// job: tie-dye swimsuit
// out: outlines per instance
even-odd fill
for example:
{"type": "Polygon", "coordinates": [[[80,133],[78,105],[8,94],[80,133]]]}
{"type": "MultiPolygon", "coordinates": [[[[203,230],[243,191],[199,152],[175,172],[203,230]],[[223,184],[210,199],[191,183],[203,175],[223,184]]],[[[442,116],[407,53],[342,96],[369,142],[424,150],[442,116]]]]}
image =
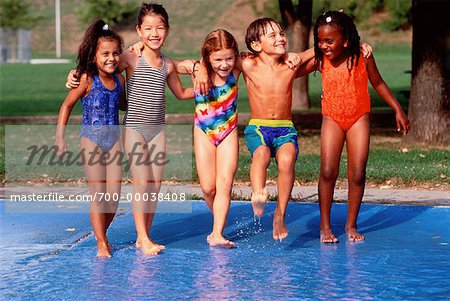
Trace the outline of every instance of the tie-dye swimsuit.
{"type": "Polygon", "coordinates": [[[238,90],[235,77],[231,74],[227,78],[226,83],[221,86],[212,87],[207,95],[195,95],[195,125],[199,127],[208,137],[213,144],[217,146],[236,128],[237,122],[237,104],[238,90]]]}

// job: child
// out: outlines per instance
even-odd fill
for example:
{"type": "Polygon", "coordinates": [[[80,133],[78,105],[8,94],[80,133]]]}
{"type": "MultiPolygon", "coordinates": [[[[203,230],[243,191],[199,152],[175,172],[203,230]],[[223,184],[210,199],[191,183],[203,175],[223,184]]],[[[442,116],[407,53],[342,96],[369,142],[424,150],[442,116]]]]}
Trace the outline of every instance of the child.
{"type": "Polygon", "coordinates": [[[314,37],[315,59],[304,65],[301,74],[314,70],[319,70],[322,74],[322,111],[323,117],[321,133],[321,170],[319,182],[319,198],[321,218],[320,239],[322,243],[334,243],[339,241],[330,228],[330,214],[335,184],[338,175],[340,158],[344,142],[346,143],[348,162],[347,172],[348,180],[348,211],[345,229],[349,241],[364,241],[364,236],[357,231],[357,219],[365,187],[365,173],[369,150],[370,130],[370,98],[368,90],[368,79],[379,94],[395,112],[397,131],[403,130],[404,136],[409,130],[410,126],[407,118],[396,98],[383,80],[377,68],[373,56],[366,58],[361,55],[359,44],[360,39],[355,25],[350,17],[341,11],[329,11],[317,18],[314,29],[314,37]]]}
{"type": "MultiPolygon", "coordinates": [[[[196,81],[203,76],[209,78],[212,85],[211,89],[205,90],[205,85],[201,81],[196,85],[204,94],[195,93],[196,108],[195,112],[194,145],[199,180],[206,203],[213,213],[214,219],[213,231],[207,238],[208,245],[230,248],[235,247],[234,243],[226,239],[222,235],[230,205],[232,185],[238,162],[237,110],[237,83],[242,67],[242,60],[238,53],[237,43],[230,33],[222,29],[218,29],[208,34],[202,48],[202,64],[195,63],[193,72],[195,71],[196,81]],[[196,65],[206,65],[206,69],[195,68],[196,65]]],[[[291,54],[284,59],[291,69],[299,66],[299,55],[291,54]]],[[[142,44],[138,43],[133,46],[135,52],[139,55],[142,44]]]]}
{"type": "MultiPolygon", "coordinates": [[[[141,57],[137,52],[124,52],[116,72],[126,71],[127,87],[127,112],[124,118],[124,145],[133,178],[133,211],[137,235],[136,246],[146,255],[155,255],[161,252],[165,247],[156,243],[150,238],[149,234],[157,204],[153,197],[159,192],[164,171],[164,165],[151,163],[159,160],[155,157],[165,153],[165,87],[166,83],[177,98],[182,99],[194,98],[193,88],[183,89],[177,73],[192,73],[195,64],[192,60],[178,61],[170,59],[163,55],[161,49],[169,33],[169,17],[163,5],[143,2],[138,13],[136,30],[144,47],[141,57]]],[[[77,85],[70,73],[68,79],[70,88],[77,85]]]]}
{"type": "MultiPolygon", "coordinates": [[[[292,102],[292,85],[295,78],[299,76],[296,71],[288,67],[283,60],[287,46],[287,37],[281,26],[276,20],[268,18],[262,18],[256,20],[249,25],[245,39],[247,47],[255,56],[250,56],[242,61],[242,69],[248,92],[249,98],[251,119],[244,132],[247,146],[252,157],[250,175],[252,190],[252,204],[255,215],[261,217],[264,213],[264,207],[269,194],[265,186],[268,167],[272,156],[276,158],[279,173],[277,181],[278,198],[273,221],[273,238],[278,241],[288,237],[288,231],[285,224],[285,215],[287,206],[293,186],[295,174],[295,164],[298,154],[298,134],[292,122],[291,110],[292,102]]],[[[305,62],[314,56],[312,49],[299,54],[305,62]]]]}
{"type": "Polygon", "coordinates": [[[212,233],[207,237],[207,241],[210,246],[218,246],[230,248],[236,245],[232,242],[226,239],[222,235],[230,205],[232,185],[237,166],[238,156],[237,111],[237,101],[238,93],[237,82],[241,71],[234,67],[238,56],[238,48],[234,37],[228,32],[222,29],[218,29],[208,34],[202,46],[202,59],[206,67],[212,86],[206,95],[195,94],[195,106],[194,146],[198,175],[204,198],[214,217],[212,233]]]}
{"type": "Polygon", "coordinates": [[[118,112],[119,106],[123,107],[125,101],[123,76],[114,73],[119,61],[119,57],[122,51],[122,38],[116,33],[110,30],[103,20],[98,20],[89,27],[84,36],[83,41],[79,48],[78,58],[77,73],[81,75],[81,80],[78,87],[70,91],[61,106],[57,124],[56,143],[58,155],[62,155],[68,148],[64,138],[65,125],[67,124],[71,111],[78,99],[82,98],[83,115],[80,136],[80,146],[83,153],[90,154],[95,157],[84,160],[84,168],[87,176],[91,198],[90,209],[91,220],[97,242],[98,256],[103,258],[111,256],[110,252],[112,248],[106,236],[106,232],[114,217],[117,207],[116,198],[120,195],[121,175],[121,162],[113,162],[109,164],[93,163],[91,162],[107,162],[99,158],[113,157],[121,153],[121,149],[118,112]]]}
{"type": "MultiPolygon", "coordinates": [[[[183,89],[177,74],[176,62],[162,55],[161,49],[169,33],[169,17],[163,6],[151,3],[143,3],[138,14],[138,23],[136,29],[144,46],[142,57],[133,52],[125,52],[118,71],[126,70],[127,78],[127,91],[128,109],[124,119],[125,131],[124,146],[127,154],[133,150],[140,154],[150,162],[154,161],[149,150],[153,148],[153,154],[165,153],[165,86],[166,82],[171,90],[177,98],[182,99],[194,98],[193,88],[183,89]]],[[[136,245],[145,255],[155,255],[166,248],[152,241],[149,234],[156,208],[156,202],[151,201],[153,195],[159,192],[164,171],[164,165],[160,166],[156,164],[142,164],[140,156],[130,156],[128,160],[133,178],[133,195],[137,198],[133,204],[133,211],[137,235],[136,245]]],[[[191,60],[187,63],[192,65],[191,60]]]]}

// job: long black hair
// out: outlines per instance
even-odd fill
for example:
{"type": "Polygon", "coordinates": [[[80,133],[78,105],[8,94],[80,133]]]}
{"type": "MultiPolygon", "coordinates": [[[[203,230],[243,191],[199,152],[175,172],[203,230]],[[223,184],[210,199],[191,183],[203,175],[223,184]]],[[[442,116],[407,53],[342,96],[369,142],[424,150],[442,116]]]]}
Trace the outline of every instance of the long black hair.
{"type": "Polygon", "coordinates": [[[335,26],[340,32],[344,39],[348,41],[348,45],[346,48],[346,54],[351,58],[347,62],[347,66],[350,71],[354,64],[356,58],[356,65],[358,64],[360,55],[360,37],[357,30],[352,18],[346,14],[342,12],[338,11],[328,11],[318,17],[315,23],[314,28],[314,41],[315,59],[316,69],[323,67],[323,54],[321,50],[318,45],[318,31],[319,27],[327,25],[335,26]]]}
{"type": "Polygon", "coordinates": [[[102,20],[98,20],[91,24],[85,33],[81,44],[78,52],[76,73],[80,76],[85,73],[89,76],[92,76],[99,73],[98,72],[94,59],[99,41],[100,39],[110,41],[117,41],[122,53],[122,48],[123,40],[120,35],[110,29],[106,23],[102,20]]]}

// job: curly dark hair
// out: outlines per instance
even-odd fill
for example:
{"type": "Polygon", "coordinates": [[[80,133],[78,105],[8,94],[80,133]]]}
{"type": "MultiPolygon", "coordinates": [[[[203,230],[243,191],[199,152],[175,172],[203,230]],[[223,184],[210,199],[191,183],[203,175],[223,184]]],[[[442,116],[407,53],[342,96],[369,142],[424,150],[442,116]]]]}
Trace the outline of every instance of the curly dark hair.
{"type": "Polygon", "coordinates": [[[98,74],[98,70],[94,61],[94,59],[99,41],[100,39],[110,41],[117,41],[120,48],[120,52],[122,52],[123,39],[120,35],[110,29],[103,20],[98,20],[91,24],[85,33],[81,44],[78,52],[76,73],[80,76],[83,74],[87,74],[87,76],[92,76],[98,74]]]}
{"type": "Polygon", "coordinates": [[[346,14],[340,11],[328,11],[318,17],[315,23],[314,28],[314,41],[315,59],[316,69],[323,67],[323,54],[321,50],[318,45],[318,31],[319,27],[327,25],[336,26],[342,35],[344,39],[348,41],[348,46],[346,49],[346,54],[351,58],[347,62],[347,67],[350,71],[354,65],[355,57],[356,59],[356,65],[358,64],[360,55],[360,37],[357,30],[352,18],[346,14]]]}

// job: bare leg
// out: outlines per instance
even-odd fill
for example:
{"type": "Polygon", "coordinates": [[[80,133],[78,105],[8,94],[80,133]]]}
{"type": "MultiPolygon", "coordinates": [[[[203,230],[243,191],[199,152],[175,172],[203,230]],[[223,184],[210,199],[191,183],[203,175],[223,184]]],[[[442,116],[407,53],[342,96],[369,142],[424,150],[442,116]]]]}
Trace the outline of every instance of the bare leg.
{"type": "Polygon", "coordinates": [[[106,166],[99,164],[89,164],[89,162],[99,162],[104,153],[96,144],[88,139],[83,137],[80,141],[80,147],[88,157],[84,160],[85,162],[84,167],[88,181],[90,194],[92,198],[90,205],[90,217],[97,243],[97,256],[103,258],[111,257],[108,240],[107,241],[106,232],[109,225],[106,219],[106,202],[104,196],[106,192],[106,166]]]}
{"type": "Polygon", "coordinates": [[[211,142],[204,132],[196,126],[194,126],[194,148],[196,161],[196,165],[200,184],[205,201],[212,213],[213,211],[213,204],[216,193],[216,148],[211,142]]]}
{"type": "Polygon", "coordinates": [[[330,221],[330,214],[336,180],[338,178],[340,158],[345,139],[345,134],[338,124],[330,118],[324,115],[321,130],[321,172],[318,187],[320,210],[321,219],[320,234],[320,240],[324,243],[336,243],[338,240],[331,230],[330,221]]]}
{"type": "Polygon", "coordinates": [[[365,188],[365,183],[366,167],[369,153],[370,135],[370,121],[369,114],[366,114],[357,121],[347,132],[347,136],[348,176],[349,185],[348,194],[348,210],[346,226],[345,228],[349,241],[360,241],[366,239],[363,235],[357,231],[357,219],[365,188]]]}
{"type": "MultiPolygon", "coordinates": [[[[156,195],[159,193],[164,173],[165,165],[152,164],[150,167],[151,171],[152,178],[150,180],[150,184],[148,194],[156,193],[156,195]]],[[[161,132],[151,140],[148,144],[149,149],[154,147],[153,155],[150,159],[154,162],[156,161],[154,156],[160,153],[166,154],[166,149],[165,132],[161,132]]],[[[158,201],[154,202],[150,202],[150,210],[147,211],[146,220],[147,229],[147,233],[150,233],[150,231],[154,217],[157,207],[158,201]]],[[[161,245],[157,244],[161,249],[165,249],[165,247],[161,245]]]]}
{"type": "MultiPolygon", "coordinates": [[[[121,190],[122,168],[122,156],[118,156],[122,153],[121,143],[119,140],[113,147],[110,151],[111,159],[117,154],[116,159],[108,164],[107,163],[106,170],[107,177],[106,186],[106,191],[109,196],[109,201],[107,205],[106,216],[105,215],[106,223],[106,228],[108,229],[114,218],[119,204],[121,190]]],[[[108,243],[108,248],[111,252],[112,246],[108,243]]]]}
{"type": "Polygon", "coordinates": [[[151,167],[142,162],[149,162],[150,156],[148,147],[142,136],[137,132],[131,129],[125,129],[126,137],[124,145],[127,154],[131,172],[133,177],[133,213],[137,235],[136,246],[141,249],[145,255],[157,255],[163,248],[159,245],[155,243],[150,239],[148,231],[148,225],[152,223],[155,207],[155,202],[145,201],[151,199],[151,195],[148,193],[152,191],[152,180],[154,177],[151,167]],[[134,156],[129,155],[134,148],[134,156]]]}
{"type": "Polygon", "coordinates": [[[273,239],[281,241],[288,236],[288,231],[285,222],[286,209],[290,198],[294,182],[295,176],[296,148],[292,143],[286,143],[280,147],[276,155],[279,173],[277,181],[278,199],[276,209],[274,213],[273,228],[273,239]]]}
{"type": "Polygon", "coordinates": [[[265,146],[260,146],[254,151],[250,172],[250,177],[252,189],[252,196],[251,198],[253,210],[255,215],[259,217],[263,216],[268,196],[267,188],[265,188],[267,175],[267,169],[270,163],[271,154],[269,148],[265,146]]]}
{"type": "Polygon", "coordinates": [[[213,209],[214,221],[212,233],[208,237],[208,242],[210,246],[215,246],[231,248],[236,244],[224,238],[222,234],[226,223],[226,219],[230,208],[231,194],[234,176],[237,168],[238,158],[238,139],[237,130],[233,130],[226,138],[216,149],[216,184],[216,193],[213,205],[213,209]]]}

